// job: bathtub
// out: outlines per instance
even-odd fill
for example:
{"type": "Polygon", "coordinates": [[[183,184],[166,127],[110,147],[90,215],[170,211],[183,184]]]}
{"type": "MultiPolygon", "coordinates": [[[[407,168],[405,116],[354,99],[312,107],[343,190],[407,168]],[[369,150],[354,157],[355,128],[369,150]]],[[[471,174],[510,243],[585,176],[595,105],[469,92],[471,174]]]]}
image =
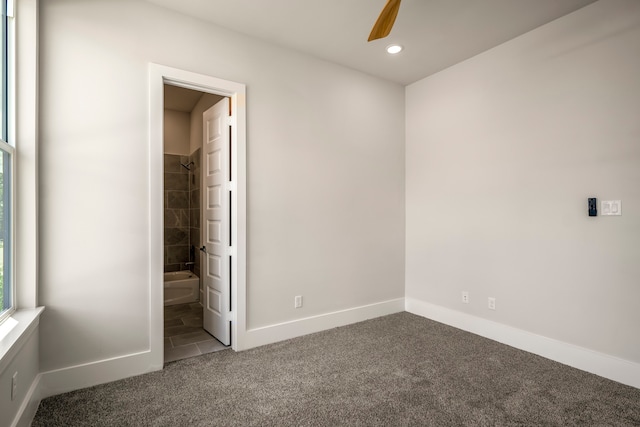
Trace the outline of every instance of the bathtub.
{"type": "Polygon", "coordinates": [[[164,306],[186,303],[197,302],[199,299],[199,277],[190,271],[180,271],[176,272],[164,273],[164,306]]]}

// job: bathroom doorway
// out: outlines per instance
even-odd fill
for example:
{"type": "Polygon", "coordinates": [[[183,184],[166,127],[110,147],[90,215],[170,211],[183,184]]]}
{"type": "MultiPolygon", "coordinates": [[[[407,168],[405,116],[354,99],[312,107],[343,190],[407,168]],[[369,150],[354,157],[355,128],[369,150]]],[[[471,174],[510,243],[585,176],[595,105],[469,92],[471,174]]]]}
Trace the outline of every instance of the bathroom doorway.
{"type": "MultiPolygon", "coordinates": [[[[150,274],[150,351],[154,366],[162,366],[165,360],[164,355],[167,349],[167,360],[175,360],[185,354],[194,355],[214,351],[216,346],[213,342],[201,344],[209,339],[198,330],[187,330],[197,326],[200,308],[196,305],[206,298],[197,286],[197,302],[179,300],[181,295],[187,297],[194,292],[186,290],[177,296],[175,291],[168,297],[176,299],[175,307],[165,310],[164,299],[163,274],[195,276],[204,272],[200,261],[208,260],[204,270],[210,266],[211,257],[205,256],[209,246],[203,247],[202,219],[197,212],[202,206],[202,176],[203,160],[201,146],[203,126],[194,119],[207,105],[221,99],[229,100],[229,151],[233,153],[228,168],[234,171],[229,183],[235,193],[229,204],[229,240],[234,244],[226,249],[233,258],[227,265],[229,269],[229,298],[228,313],[231,349],[243,350],[246,327],[245,313],[246,277],[246,110],[245,85],[150,63],[150,232],[149,249],[151,253],[150,274]],[[172,121],[180,127],[189,129],[188,145],[185,131],[173,141],[173,129],[165,129],[172,121]],[[165,90],[180,93],[175,100],[191,98],[191,106],[177,106],[169,93],[165,96],[165,90]],[[180,337],[174,332],[183,330],[192,335],[180,337]],[[170,185],[165,189],[165,172],[175,175],[166,178],[170,185]],[[170,350],[196,343],[190,349],[170,350]],[[165,336],[165,322],[173,335],[165,336]]],[[[190,280],[194,277],[181,277],[175,281],[190,280]]],[[[190,287],[184,282],[176,287],[190,287]]]]}
{"type": "Polygon", "coordinates": [[[221,342],[205,330],[203,323],[203,303],[205,296],[201,261],[204,257],[202,253],[202,225],[203,151],[203,114],[215,105],[229,98],[192,89],[165,84],[164,91],[164,265],[164,363],[221,350],[228,348],[229,342],[221,342]]]}

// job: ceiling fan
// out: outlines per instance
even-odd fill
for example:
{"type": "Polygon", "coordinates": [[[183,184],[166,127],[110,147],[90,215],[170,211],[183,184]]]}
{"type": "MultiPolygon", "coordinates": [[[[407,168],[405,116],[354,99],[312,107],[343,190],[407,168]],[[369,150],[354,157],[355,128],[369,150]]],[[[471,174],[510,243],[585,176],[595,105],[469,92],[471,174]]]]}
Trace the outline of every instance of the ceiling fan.
{"type": "Polygon", "coordinates": [[[368,39],[370,41],[383,38],[389,35],[397,16],[401,0],[387,0],[387,2],[374,25],[368,39]]]}

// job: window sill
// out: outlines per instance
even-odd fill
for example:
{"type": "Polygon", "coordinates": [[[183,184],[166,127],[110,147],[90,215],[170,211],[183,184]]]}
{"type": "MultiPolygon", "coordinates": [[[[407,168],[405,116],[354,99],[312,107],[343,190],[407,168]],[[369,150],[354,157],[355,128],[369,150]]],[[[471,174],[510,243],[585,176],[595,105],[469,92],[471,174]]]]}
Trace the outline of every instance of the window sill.
{"type": "Polygon", "coordinates": [[[32,309],[23,309],[15,311],[0,327],[0,373],[3,372],[31,335],[36,329],[39,322],[40,315],[44,310],[44,306],[32,309]]]}

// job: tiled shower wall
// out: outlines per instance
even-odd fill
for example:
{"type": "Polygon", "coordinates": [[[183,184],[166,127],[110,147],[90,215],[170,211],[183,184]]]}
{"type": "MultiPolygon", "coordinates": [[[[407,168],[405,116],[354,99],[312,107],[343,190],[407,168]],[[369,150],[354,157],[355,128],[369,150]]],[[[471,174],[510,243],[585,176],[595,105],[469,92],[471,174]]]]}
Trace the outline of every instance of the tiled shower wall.
{"type": "Polygon", "coordinates": [[[189,161],[194,163],[191,167],[190,180],[190,212],[189,219],[190,243],[193,247],[194,255],[194,273],[200,278],[200,260],[201,258],[199,249],[201,246],[201,232],[200,223],[201,219],[200,212],[201,203],[200,205],[201,167],[201,149],[197,149],[189,158],[189,161]]]}
{"type": "Polygon", "coordinates": [[[189,163],[188,156],[165,154],[164,159],[164,271],[168,272],[186,269],[185,263],[189,262],[189,249],[190,245],[189,238],[189,171],[180,165],[189,163]]]}
{"type": "Polygon", "coordinates": [[[192,269],[199,275],[199,257],[200,229],[199,225],[200,219],[199,209],[200,203],[199,185],[200,171],[200,149],[190,156],[183,156],[168,154],[164,154],[164,271],[168,272],[192,269]],[[180,164],[188,165],[192,160],[191,172],[180,164]],[[193,266],[185,264],[193,261],[193,266]]]}

